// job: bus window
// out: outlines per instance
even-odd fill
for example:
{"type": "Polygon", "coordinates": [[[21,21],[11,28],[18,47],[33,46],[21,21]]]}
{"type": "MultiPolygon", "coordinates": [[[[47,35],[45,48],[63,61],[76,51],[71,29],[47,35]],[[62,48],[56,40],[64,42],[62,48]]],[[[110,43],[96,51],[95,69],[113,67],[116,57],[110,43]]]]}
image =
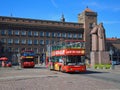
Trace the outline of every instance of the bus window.
{"type": "Polygon", "coordinates": [[[68,56],[66,62],[67,65],[79,65],[84,64],[84,57],[82,56],[68,56]]]}

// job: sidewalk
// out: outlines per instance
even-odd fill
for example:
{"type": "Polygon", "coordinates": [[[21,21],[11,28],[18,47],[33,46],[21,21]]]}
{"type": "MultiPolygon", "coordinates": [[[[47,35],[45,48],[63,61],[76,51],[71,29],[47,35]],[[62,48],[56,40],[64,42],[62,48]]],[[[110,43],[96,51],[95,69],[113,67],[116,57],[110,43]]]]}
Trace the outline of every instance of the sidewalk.
{"type": "Polygon", "coordinates": [[[116,65],[114,69],[98,69],[88,68],[87,70],[99,72],[107,72],[111,73],[120,74],[120,65],[116,65]]]}

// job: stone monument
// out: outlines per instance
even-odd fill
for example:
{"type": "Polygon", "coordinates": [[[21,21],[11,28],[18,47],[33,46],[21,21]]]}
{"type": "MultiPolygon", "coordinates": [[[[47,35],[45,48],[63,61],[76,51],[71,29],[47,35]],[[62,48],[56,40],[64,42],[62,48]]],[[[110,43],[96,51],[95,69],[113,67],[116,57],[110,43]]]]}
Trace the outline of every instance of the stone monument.
{"type": "Polygon", "coordinates": [[[95,23],[93,23],[93,28],[90,33],[91,35],[92,45],[91,49],[92,47],[92,50],[90,54],[91,60],[91,65],[94,66],[96,64],[108,64],[110,59],[109,58],[109,52],[106,51],[105,44],[106,37],[105,36],[105,30],[103,26],[103,23],[101,23],[98,25],[95,23]]]}

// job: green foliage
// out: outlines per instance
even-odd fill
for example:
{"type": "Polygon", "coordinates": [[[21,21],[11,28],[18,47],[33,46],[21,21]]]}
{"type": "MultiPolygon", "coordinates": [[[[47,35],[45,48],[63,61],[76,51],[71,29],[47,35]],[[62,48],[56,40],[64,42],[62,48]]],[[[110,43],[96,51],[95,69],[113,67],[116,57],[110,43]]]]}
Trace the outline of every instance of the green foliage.
{"type": "Polygon", "coordinates": [[[111,67],[111,65],[110,64],[106,64],[105,67],[105,69],[110,69],[111,67]]]}
{"type": "Polygon", "coordinates": [[[98,64],[94,65],[94,69],[97,69],[98,65],[96,65],[98,64]]]}
{"type": "Polygon", "coordinates": [[[111,65],[109,64],[96,64],[95,66],[94,64],[94,69],[110,69],[111,67],[111,65]]]}

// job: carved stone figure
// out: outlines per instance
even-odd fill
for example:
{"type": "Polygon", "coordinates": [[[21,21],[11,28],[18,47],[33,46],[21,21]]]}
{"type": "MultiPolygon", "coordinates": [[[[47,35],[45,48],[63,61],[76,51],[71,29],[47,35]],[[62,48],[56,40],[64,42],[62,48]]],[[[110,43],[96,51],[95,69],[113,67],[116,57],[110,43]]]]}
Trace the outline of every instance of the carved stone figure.
{"type": "Polygon", "coordinates": [[[93,23],[93,29],[92,29],[90,34],[92,35],[92,51],[105,51],[105,31],[102,23],[101,22],[98,26],[96,23],[93,23]]]}
{"type": "Polygon", "coordinates": [[[92,37],[92,51],[97,51],[98,49],[98,37],[97,33],[98,29],[98,25],[95,23],[93,23],[93,28],[90,33],[92,37]]]}
{"type": "Polygon", "coordinates": [[[105,31],[103,25],[103,23],[101,23],[99,24],[98,33],[98,45],[99,43],[98,47],[99,46],[98,50],[101,51],[105,51],[105,31]]]}

